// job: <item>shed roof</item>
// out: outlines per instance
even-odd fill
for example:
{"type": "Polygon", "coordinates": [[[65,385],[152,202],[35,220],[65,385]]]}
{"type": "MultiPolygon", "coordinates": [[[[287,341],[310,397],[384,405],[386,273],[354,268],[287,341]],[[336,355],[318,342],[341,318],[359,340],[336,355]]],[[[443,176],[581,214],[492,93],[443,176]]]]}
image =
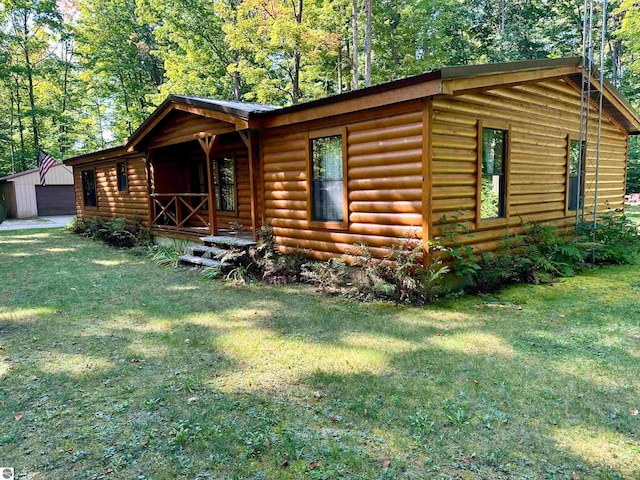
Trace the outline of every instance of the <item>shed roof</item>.
{"type": "MultiPolygon", "coordinates": [[[[28,175],[38,172],[39,170],[37,167],[32,169],[26,170],[21,172],[17,172],[17,173],[2,177],[0,177],[0,183],[3,183],[15,180],[16,179],[28,175]]],[[[59,167],[64,166],[63,162],[56,162],[51,168],[59,167]]]]}

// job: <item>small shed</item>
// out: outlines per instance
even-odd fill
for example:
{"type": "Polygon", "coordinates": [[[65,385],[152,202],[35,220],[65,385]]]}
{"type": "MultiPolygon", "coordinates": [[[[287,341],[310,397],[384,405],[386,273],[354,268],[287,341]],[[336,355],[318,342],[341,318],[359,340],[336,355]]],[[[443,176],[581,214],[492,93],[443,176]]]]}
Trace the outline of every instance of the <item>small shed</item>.
{"type": "Polygon", "coordinates": [[[21,172],[0,178],[0,200],[6,204],[8,211],[8,216],[14,218],[27,218],[39,216],[66,215],[75,215],[75,201],[73,183],[73,169],[60,163],[56,163],[46,174],[46,186],[41,184],[38,168],[21,172]]]}

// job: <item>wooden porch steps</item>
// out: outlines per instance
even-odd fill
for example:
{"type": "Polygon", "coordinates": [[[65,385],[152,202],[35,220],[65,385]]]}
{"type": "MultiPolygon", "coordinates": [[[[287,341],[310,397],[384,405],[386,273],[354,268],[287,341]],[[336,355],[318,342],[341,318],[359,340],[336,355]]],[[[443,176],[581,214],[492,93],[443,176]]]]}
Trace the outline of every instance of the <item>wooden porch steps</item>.
{"type": "Polygon", "coordinates": [[[183,263],[192,265],[196,266],[217,267],[222,267],[222,262],[213,259],[200,256],[186,254],[179,257],[179,260],[183,263]]]}
{"type": "Polygon", "coordinates": [[[198,246],[193,246],[189,248],[191,255],[201,257],[210,258],[214,259],[224,254],[227,250],[211,246],[197,245],[198,246]]]}
{"type": "Polygon", "coordinates": [[[251,246],[255,246],[256,242],[250,238],[246,238],[238,236],[228,235],[218,235],[214,236],[209,236],[201,237],[200,240],[207,246],[213,247],[214,246],[221,247],[227,249],[234,247],[247,248],[251,246]]]}
{"type": "Polygon", "coordinates": [[[185,264],[200,267],[217,267],[221,268],[234,266],[217,259],[233,248],[240,248],[245,249],[257,244],[251,238],[234,235],[217,235],[215,236],[206,236],[200,238],[204,245],[196,245],[189,248],[191,254],[186,254],[179,257],[180,261],[185,264]]]}

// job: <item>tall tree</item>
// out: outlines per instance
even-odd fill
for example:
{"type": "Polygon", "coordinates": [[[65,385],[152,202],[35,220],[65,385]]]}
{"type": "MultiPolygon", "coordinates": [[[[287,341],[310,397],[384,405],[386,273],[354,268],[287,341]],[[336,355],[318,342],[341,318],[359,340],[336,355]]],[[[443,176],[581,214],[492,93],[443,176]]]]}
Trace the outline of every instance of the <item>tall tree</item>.
{"type": "Polygon", "coordinates": [[[372,47],[371,43],[372,39],[372,0],[365,0],[365,44],[364,48],[365,54],[365,86],[367,87],[371,86],[372,51],[372,47]]]}
{"type": "Polygon", "coordinates": [[[243,53],[235,67],[249,87],[249,91],[244,95],[245,99],[279,104],[298,103],[302,100],[315,98],[323,92],[322,85],[316,81],[315,75],[307,75],[314,70],[314,64],[326,50],[334,48],[332,41],[334,37],[319,26],[311,23],[303,0],[245,0],[237,5],[237,21],[233,25],[225,24],[223,28],[230,48],[243,53]]]}
{"type": "Polygon", "coordinates": [[[161,59],[155,53],[157,49],[151,25],[140,20],[136,7],[135,0],[81,0],[79,6],[80,13],[75,31],[78,44],[77,50],[85,72],[84,81],[92,84],[97,94],[112,104],[113,110],[110,128],[118,141],[128,136],[146,117],[154,106],[149,97],[157,92],[164,79],[164,70],[161,59]]]}

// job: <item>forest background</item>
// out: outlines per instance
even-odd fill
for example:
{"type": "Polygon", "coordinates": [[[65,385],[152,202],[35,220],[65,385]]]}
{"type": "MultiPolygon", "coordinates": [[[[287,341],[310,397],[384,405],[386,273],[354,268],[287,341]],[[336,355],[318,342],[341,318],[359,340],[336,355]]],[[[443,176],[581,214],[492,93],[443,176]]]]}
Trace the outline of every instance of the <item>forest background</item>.
{"type": "MultiPolygon", "coordinates": [[[[51,0],[10,0],[0,3],[0,176],[33,168],[40,148],[58,159],[121,144],[169,93],[284,105],[294,104],[451,65],[464,65],[582,55],[583,0],[51,0]]],[[[635,0],[610,0],[605,43],[606,74],[636,107],[640,106],[640,8],[635,0]]],[[[631,139],[628,191],[640,192],[640,140],[631,139]]],[[[597,56],[601,39],[594,37],[597,56]]]]}

